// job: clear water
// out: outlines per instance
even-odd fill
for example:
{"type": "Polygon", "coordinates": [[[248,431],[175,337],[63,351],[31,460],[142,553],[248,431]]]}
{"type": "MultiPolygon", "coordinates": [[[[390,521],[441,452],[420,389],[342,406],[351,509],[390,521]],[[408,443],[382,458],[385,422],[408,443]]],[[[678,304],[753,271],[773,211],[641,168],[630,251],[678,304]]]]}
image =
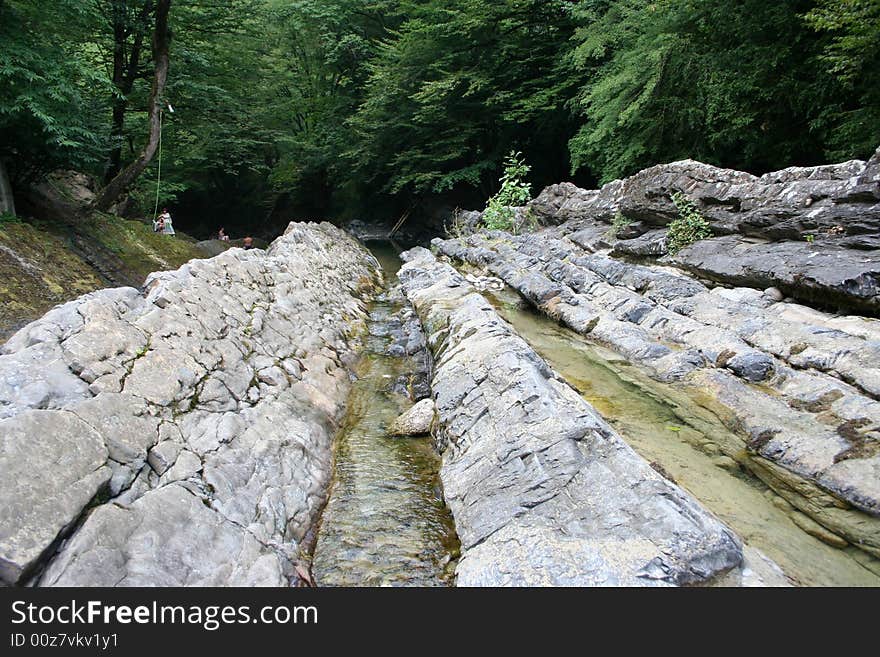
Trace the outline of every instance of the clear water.
{"type": "Polygon", "coordinates": [[[837,549],[826,544],[801,530],[778,505],[779,501],[762,481],[737,467],[731,459],[721,456],[716,446],[728,429],[683,392],[655,382],[621,359],[619,355],[589,342],[582,336],[531,310],[513,290],[506,291],[487,295],[499,312],[548,363],[590,402],[637,452],[667,474],[742,537],[747,544],[761,551],[778,564],[792,583],[799,585],[826,586],[878,586],[877,561],[855,548],[837,549]]]}
{"type": "MultiPolygon", "coordinates": [[[[384,356],[384,351],[390,339],[384,326],[400,306],[376,301],[370,309],[369,332],[365,352],[356,369],[358,380],[354,383],[345,424],[336,444],[334,479],[318,531],[311,572],[319,586],[442,586],[451,584],[459,548],[452,518],[442,499],[442,490],[438,474],[440,461],[428,438],[398,438],[387,435],[387,426],[413,404],[406,396],[390,391],[391,386],[399,376],[412,371],[412,365],[405,359],[384,356]]],[[[400,260],[390,243],[369,243],[370,247],[382,265],[388,283],[393,285],[400,260]]]]}

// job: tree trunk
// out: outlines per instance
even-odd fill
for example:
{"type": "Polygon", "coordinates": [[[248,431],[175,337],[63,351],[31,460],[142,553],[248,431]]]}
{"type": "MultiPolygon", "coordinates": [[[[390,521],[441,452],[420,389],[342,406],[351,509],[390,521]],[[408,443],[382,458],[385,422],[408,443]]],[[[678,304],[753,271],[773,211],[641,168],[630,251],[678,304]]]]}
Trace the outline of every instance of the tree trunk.
{"type": "Polygon", "coordinates": [[[110,154],[104,178],[105,184],[109,183],[120,171],[122,167],[122,140],[124,136],[124,122],[126,106],[126,101],[116,98],[113,103],[113,107],[111,137],[113,144],[110,154]]]}
{"type": "Polygon", "coordinates": [[[128,106],[128,98],[132,91],[135,80],[140,77],[138,71],[144,36],[148,28],[148,21],[153,8],[153,0],[146,0],[134,26],[129,26],[125,0],[115,0],[112,6],[112,21],[114,33],[113,68],[113,83],[118,93],[113,102],[111,136],[113,143],[104,177],[104,184],[108,183],[122,170],[122,146],[125,116],[128,106]],[[133,30],[134,36],[130,51],[126,56],[127,39],[133,30]]]}
{"type": "Polygon", "coordinates": [[[12,190],[3,160],[0,158],[0,213],[4,213],[15,214],[15,210],[12,190]]]}
{"type": "Polygon", "coordinates": [[[104,183],[109,183],[121,170],[121,140],[123,135],[125,110],[126,101],[123,93],[125,61],[125,44],[127,36],[125,22],[126,14],[118,0],[112,4],[114,36],[113,61],[113,83],[117,90],[118,94],[113,101],[113,113],[111,135],[113,142],[109,163],[105,174],[104,183]]]}
{"type": "Polygon", "coordinates": [[[95,199],[92,207],[97,210],[106,211],[114,204],[121,194],[129,188],[144,170],[156,153],[160,139],[161,117],[164,101],[163,97],[169,66],[169,50],[170,36],[168,28],[168,18],[172,0],[157,0],[156,6],[155,27],[153,37],[153,58],[155,65],[155,72],[150,97],[148,114],[150,131],[147,143],[139,156],[108,183],[95,199]]]}

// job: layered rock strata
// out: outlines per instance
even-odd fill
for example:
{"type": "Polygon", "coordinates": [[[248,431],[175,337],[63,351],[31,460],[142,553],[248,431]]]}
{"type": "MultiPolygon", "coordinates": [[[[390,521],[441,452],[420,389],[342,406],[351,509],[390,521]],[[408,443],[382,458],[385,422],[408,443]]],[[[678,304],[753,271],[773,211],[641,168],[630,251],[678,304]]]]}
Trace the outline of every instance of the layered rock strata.
{"type": "Polygon", "coordinates": [[[880,556],[880,392],[880,322],[857,316],[835,316],[782,300],[777,290],[710,287],[672,268],[631,264],[585,248],[572,236],[553,228],[525,236],[491,233],[434,243],[441,253],[485,269],[504,280],[541,310],[578,332],[612,348],[658,380],[687,387],[724,420],[742,441],[721,447],[728,455],[744,464],[800,510],[847,541],[880,556]]]}
{"type": "Polygon", "coordinates": [[[824,307],[849,309],[877,316],[880,312],[880,148],[867,162],[855,161],[812,167],[794,167],[758,176],[687,160],[647,168],[632,177],[608,183],[599,190],[585,190],[568,183],[549,186],[525,210],[543,224],[562,224],[562,232],[592,251],[612,246],[617,254],[646,258],[666,256],[666,228],[679,214],[672,197],[679,192],[689,199],[708,222],[714,236],[681,250],[668,262],[717,281],[763,288],[776,286],[789,296],[824,307]],[[609,235],[609,226],[615,219],[626,224],[609,235]]]}
{"type": "Polygon", "coordinates": [[[0,497],[0,577],[5,584],[134,586],[227,585],[286,585],[297,581],[296,564],[322,506],[332,464],[331,445],[350,385],[351,338],[365,327],[364,293],[376,283],[376,261],[353,239],[329,224],[293,224],[267,251],[234,249],[208,260],[194,260],[175,271],[151,274],[142,292],[132,288],[104,289],[58,307],[16,333],[0,350],[0,497]]]}
{"type": "Polygon", "coordinates": [[[423,249],[409,251],[399,277],[422,322],[434,360],[432,384],[437,413],[435,429],[443,457],[441,475],[446,499],[453,513],[462,546],[462,558],[456,570],[458,586],[495,585],[666,585],[703,583],[743,564],[742,546],[736,537],[689,495],[657,473],[502,320],[461,274],[423,249]]]}

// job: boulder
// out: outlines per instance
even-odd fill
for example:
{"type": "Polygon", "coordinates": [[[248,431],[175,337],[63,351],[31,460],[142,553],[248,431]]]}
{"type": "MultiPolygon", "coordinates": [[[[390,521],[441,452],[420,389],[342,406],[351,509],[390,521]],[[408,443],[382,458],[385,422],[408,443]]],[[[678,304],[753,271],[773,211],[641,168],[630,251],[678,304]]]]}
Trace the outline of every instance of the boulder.
{"type": "Polygon", "coordinates": [[[218,255],[231,248],[230,242],[217,239],[209,239],[207,240],[198,241],[195,246],[209,257],[213,257],[218,255]]]}
{"type": "Polygon", "coordinates": [[[855,160],[838,164],[809,167],[793,167],[759,176],[688,160],[653,166],[625,179],[610,182],[598,190],[582,190],[568,182],[547,187],[527,206],[546,224],[591,221],[610,223],[618,212],[631,221],[640,221],[653,226],[665,226],[679,215],[671,199],[674,193],[681,192],[693,201],[712,226],[715,235],[740,234],[776,240],[782,239],[799,240],[806,233],[827,233],[838,235],[855,236],[880,233],[880,183],[877,172],[878,166],[876,153],[868,163],[855,160]]]}
{"type": "Polygon", "coordinates": [[[248,532],[242,530],[205,505],[200,498],[179,485],[173,484],[148,492],[128,507],[102,505],[93,512],[88,522],[68,543],[63,551],[49,566],[40,581],[44,586],[129,586],[152,587],[187,586],[286,586],[294,567],[279,553],[263,545],[248,532]]]}
{"type": "Polygon", "coordinates": [[[785,295],[823,308],[855,310],[873,316],[880,315],[880,253],[845,248],[835,241],[810,243],[805,241],[765,242],[746,239],[735,236],[726,236],[699,241],[681,250],[673,259],[676,264],[699,275],[730,284],[760,288],[775,287],[785,295]]]}
{"type": "Polygon", "coordinates": [[[414,436],[429,434],[434,420],[435,411],[433,399],[422,399],[404,413],[394,420],[388,430],[391,435],[400,436],[414,436]]]}
{"type": "Polygon", "coordinates": [[[677,192],[685,195],[709,224],[713,238],[700,240],[668,260],[690,271],[727,284],[772,287],[797,300],[823,307],[879,315],[877,293],[880,275],[880,165],[880,157],[876,152],[868,162],[854,160],[837,164],[808,167],[792,167],[760,176],[686,160],[651,167],[625,179],[613,181],[596,190],[583,190],[568,182],[546,187],[526,208],[545,225],[559,226],[558,233],[591,253],[613,247],[612,255],[645,259],[662,258],[667,255],[666,227],[681,214],[672,199],[677,192]],[[609,240],[608,226],[620,215],[630,223],[609,240]]]}
{"type": "Polygon", "coordinates": [[[0,508],[0,580],[6,585],[18,584],[39,565],[42,559],[66,534],[110,481],[112,471],[108,465],[108,451],[100,434],[73,413],[65,411],[29,410],[0,422],[0,495],[4,501],[0,508]]]}

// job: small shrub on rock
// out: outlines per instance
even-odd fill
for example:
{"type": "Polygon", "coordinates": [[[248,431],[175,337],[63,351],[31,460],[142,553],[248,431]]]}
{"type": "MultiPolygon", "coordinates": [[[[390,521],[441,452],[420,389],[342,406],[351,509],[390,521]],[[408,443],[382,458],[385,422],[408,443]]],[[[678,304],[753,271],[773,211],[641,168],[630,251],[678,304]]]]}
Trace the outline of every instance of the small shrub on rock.
{"type": "Polygon", "coordinates": [[[628,227],[632,222],[619,211],[617,211],[613,218],[610,229],[606,234],[609,239],[617,239],[621,231],[628,227]]]}
{"type": "Polygon", "coordinates": [[[512,151],[504,160],[504,172],[500,179],[501,188],[497,194],[490,198],[484,211],[482,219],[487,228],[495,230],[514,231],[516,227],[515,222],[515,208],[525,205],[531,200],[530,184],[525,181],[525,176],[530,172],[530,166],[524,162],[521,153],[512,151]]]}
{"type": "Polygon", "coordinates": [[[677,192],[672,195],[672,200],[679,212],[679,216],[669,224],[667,235],[667,248],[669,253],[673,255],[682,249],[700,240],[708,238],[713,235],[709,224],[693,203],[682,192],[677,192]]]}

